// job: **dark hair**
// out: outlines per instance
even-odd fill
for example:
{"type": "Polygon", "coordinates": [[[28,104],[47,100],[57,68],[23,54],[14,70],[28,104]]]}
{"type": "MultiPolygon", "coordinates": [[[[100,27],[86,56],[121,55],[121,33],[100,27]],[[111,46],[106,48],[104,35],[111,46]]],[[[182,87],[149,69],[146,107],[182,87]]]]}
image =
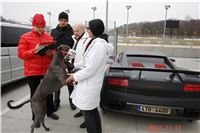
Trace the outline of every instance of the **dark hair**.
{"type": "Polygon", "coordinates": [[[61,12],[59,15],[58,20],[62,19],[66,19],[68,22],[68,18],[69,18],[67,13],[65,12],[61,12]]]}
{"type": "Polygon", "coordinates": [[[93,34],[94,36],[98,36],[102,35],[105,29],[103,21],[100,19],[92,19],[94,20],[90,20],[89,23],[89,28],[93,34]]]}
{"type": "Polygon", "coordinates": [[[106,34],[101,34],[103,35],[99,35],[98,37],[104,39],[107,43],[108,41],[108,35],[106,34]]]}

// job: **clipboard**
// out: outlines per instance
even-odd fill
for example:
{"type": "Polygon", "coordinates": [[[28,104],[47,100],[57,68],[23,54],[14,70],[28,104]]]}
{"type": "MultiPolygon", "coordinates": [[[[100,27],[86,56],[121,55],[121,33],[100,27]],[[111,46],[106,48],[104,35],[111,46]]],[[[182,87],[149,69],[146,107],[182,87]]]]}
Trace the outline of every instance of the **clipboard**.
{"type": "Polygon", "coordinates": [[[51,50],[53,50],[57,48],[57,46],[56,41],[52,41],[54,42],[44,42],[39,44],[39,48],[37,49],[35,53],[39,55],[40,56],[44,56],[46,53],[46,51],[51,50]]]}

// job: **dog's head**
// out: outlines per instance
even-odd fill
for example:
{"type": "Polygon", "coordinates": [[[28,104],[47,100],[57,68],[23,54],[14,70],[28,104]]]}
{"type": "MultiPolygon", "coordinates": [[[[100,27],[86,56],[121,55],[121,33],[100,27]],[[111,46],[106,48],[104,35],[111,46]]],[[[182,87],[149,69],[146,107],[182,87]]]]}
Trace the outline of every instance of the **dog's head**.
{"type": "Polygon", "coordinates": [[[69,46],[65,45],[61,44],[63,45],[60,45],[60,46],[56,48],[56,52],[60,53],[65,57],[67,55],[70,48],[69,46]]]}
{"type": "Polygon", "coordinates": [[[58,53],[62,55],[63,55],[65,61],[68,61],[74,59],[76,52],[72,49],[70,49],[70,47],[66,45],[60,45],[60,46],[56,48],[57,53],[58,53]]]}

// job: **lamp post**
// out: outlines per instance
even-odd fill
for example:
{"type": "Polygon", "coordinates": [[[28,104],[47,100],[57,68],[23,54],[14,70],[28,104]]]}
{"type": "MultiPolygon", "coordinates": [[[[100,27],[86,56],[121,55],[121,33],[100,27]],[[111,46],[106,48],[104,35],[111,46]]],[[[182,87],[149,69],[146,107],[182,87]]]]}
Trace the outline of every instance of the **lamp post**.
{"type": "Polygon", "coordinates": [[[108,31],[108,0],[106,2],[106,34],[108,31]]]}
{"type": "Polygon", "coordinates": [[[87,27],[87,20],[85,20],[85,27],[87,27]]]}
{"type": "Polygon", "coordinates": [[[69,14],[70,12],[70,10],[68,9],[64,11],[69,14]]]}
{"type": "Polygon", "coordinates": [[[129,14],[129,9],[132,7],[129,5],[126,6],[127,10],[127,20],[126,33],[126,39],[127,41],[128,33],[128,26],[129,14]]]}
{"type": "Polygon", "coordinates": [[[52,15],[50,11],[46,13],[49,15],[49,29],[51,27],[51,23],[50,16],[52,15]]]}
{"type": "Polygon", "coordinates": [[[167,11],[170,7],[170,5],[166,5],[164,6],[166,11],[165,16],[164,26],[163,39],[165,38],[166,25],[167,13],[167,11]]]}
{"type": "Polygon", "coordinates": [[[98,7],[91,7],[91,8],[93,11],[93,19],[95,19],[95,12],[97,8],[98,7]]]}

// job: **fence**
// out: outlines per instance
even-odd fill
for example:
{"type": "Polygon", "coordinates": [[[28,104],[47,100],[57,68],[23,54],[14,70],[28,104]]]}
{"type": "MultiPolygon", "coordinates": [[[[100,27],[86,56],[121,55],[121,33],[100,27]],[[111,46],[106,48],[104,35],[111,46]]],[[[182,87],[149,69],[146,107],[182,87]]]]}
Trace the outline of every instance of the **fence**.
{"type": "Polygon", "coordinates": [[[192,57],[199,58],[200,56],[200,39],[177,39],[177,40],[166,38],[166,39],[154,37],[129,37],[126,39],[125,37],[119,36],[118,37],[118,33],[117,29],[116,29],[111,32],[109,32],[109,41],[114,44],[115,50],[115,54],[117,54],[123,51],[128,51],[130,52],[135,50],[150,51],[155,51],[162,52],[169,56],[178,57],[192,57]]]}

